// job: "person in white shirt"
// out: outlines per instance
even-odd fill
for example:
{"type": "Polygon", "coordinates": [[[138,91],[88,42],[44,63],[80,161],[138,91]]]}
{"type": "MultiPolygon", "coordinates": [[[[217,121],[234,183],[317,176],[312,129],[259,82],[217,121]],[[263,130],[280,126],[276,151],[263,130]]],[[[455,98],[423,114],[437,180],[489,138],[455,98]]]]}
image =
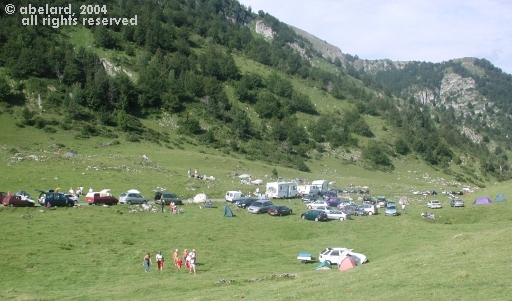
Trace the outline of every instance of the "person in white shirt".
{"type": "Polygon", "coordinates": [[[163,269],[164,259],[162,253],[161,255],[161,251],[159,251],[156,255],[156,259],[158,268],[161,272],[163,269]]]}

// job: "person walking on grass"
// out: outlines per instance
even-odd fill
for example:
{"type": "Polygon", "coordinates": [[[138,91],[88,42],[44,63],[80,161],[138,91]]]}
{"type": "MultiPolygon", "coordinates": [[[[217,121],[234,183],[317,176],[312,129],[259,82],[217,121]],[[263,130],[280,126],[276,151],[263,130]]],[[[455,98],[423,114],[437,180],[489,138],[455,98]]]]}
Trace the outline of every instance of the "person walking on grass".
{"type": "Polygon", "coordinates": [[[181,269],[181,265],[182,267],[183,262],[179,257],[178,253],[178,249],[177,248],[173,254],[173,257],[174,263],[178,270],[179,272],[181,269]]]}
{"type": "Polygon", "coordinates": [[[151,259],[149,251],[148,254],[147,252],[143,259],[143,264],[145,268],[145,272],[148,273],[150,271],[151,259]]]}
{"type": "Polygon", "coordinates": [[[163,269],[164,261],[163,254],[162,256],[161,251],[158,251],[160,252],[156,255],[157,265],[159,270],[162,271],[163,269]]]}
{"type": "Polygon", "coordinates": [[[402,203],[401,208],[402,206],[402,214],[405,214],[406,213],[405,204],[406,203],[402,203]]]}
{"type": "Polygon", "coordinates": [[[194,248],[190,254],[189,253],[190,260],[190,264],[189,273],[192,274],[196,275],[196,253],[194,248]]]}
{"type": "Polygon", "coordinates": [[[163,198],[163,193],[161,197],[160,198],[160,202],[161,210],[162,214],[164,212],[165,200],[163,198]]]}

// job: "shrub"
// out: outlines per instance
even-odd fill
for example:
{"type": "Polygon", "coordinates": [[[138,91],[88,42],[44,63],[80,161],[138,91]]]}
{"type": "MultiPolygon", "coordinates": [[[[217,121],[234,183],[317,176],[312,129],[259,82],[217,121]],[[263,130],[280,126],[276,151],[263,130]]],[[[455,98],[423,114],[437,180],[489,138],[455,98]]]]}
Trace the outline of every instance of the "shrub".
{"type": "Polygon", "coordinates": [[[46,126],[42,129],[46,132],[49,133],[56,133],[57,131],[58,130],[54,127],[50,126],[46,126]]]}
{"type": "Polygon", "coordinates": [[[34,127],[39,128],[37,129],[41,129],[45,127],[45,121],[41,116],[40,118],[39,116],[34,119],[35,124],[34,122],[34,127]]]}

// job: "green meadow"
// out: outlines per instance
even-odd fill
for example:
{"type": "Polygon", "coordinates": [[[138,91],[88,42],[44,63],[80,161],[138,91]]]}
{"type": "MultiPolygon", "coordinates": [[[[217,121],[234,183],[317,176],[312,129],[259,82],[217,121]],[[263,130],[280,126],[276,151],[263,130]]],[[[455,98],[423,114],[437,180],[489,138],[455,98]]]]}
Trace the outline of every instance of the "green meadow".
{"type": "Polygon", "coordinates": [[[389,173],[369,171],[334,156],[308,162],[313,172],[307,173],[247,160],[243,156],[197,145],[186,137],[172,136],[166,145],[126,142],[121,136],[115,144],[112,139],[96,137],[85,140],[76,139],[64,131],[49,133],[33,128],[15,127],[15,112],[2,114],[0,120],[3,129],[1,155],[4,175],[0,180],[0,190],[12,192],[23,189],[37,196],[35,189],[91,187],[96,190],[110,188],[115,195],[134,187],[150,199],[156,187],[163,187],[186,199],[203,192],[210,198],[221,199],[226,190],[254,191],[255,186],[241,185],[236,174],[246,173],[271,182],[274,167],[283,178],[326,179],[335,182],[334,187],[370,186],[373,195],[383,195],[395,200],[407,195],[411,201],[406,214],[388,218],[382,214],[345,221],[316,222],[300,220],[306,206],[298,200],[278,200],[274,202],[290,206],[294,212],[293,216],[276,217],[249,214],[230,205],[236,217],[223,218],[222,201],[215,202],[216,208],[205,209],[193,204],[183,205],[184,214],[141,212],[131,213],[129,206],[121,205],[109,207],[89,206],[81,199],[81,206],[48,210],[40,208],[1,208],[0,217],[2,221],[0,272],[3,286],[0,299],[9,300],[255,300],[310,300],[320,298],[327,300],[352,299],[363,300],[509,300],[510,267],[509,247],[512,242],[509,202],[478,206],[472,204],[474,198],[481,195],[512,194],[509,183],[492,183],[463,197],[466,208],[450,208],[448,198],[440,193],[437,197],[445,207],[436,211],[436,221],[421,219],[420,213],[427,210],[425,198],[411,194],[411,190],[459,190],[464,185],[410,157],[395,160],[396,171],[389,173]],[[296,258],[298,252],[311,252],[316,258],[321,250],[329,246],[348,247],[367,256],[370,262],[346,272],[313,270],[317,263],[302,264],[296,258]],[[170,259],[174,248],[196,249],[198,254],[197,275],[189,275],[186,270],[176,271],[170,259]],[[143,255],[150,251],[152,258],[160,249],[167,261],[164,271],[159,272],[153,264],[150,273],[145,273],[142,264],[143,255]],[[210,181],[200,181],[186,177],[188,168],[216,178],[210,181]],[[76,153],[74,157],[64,156],[69,151],[76,153]],[[141,159],[145,153],[150,160],[141,159]]]}

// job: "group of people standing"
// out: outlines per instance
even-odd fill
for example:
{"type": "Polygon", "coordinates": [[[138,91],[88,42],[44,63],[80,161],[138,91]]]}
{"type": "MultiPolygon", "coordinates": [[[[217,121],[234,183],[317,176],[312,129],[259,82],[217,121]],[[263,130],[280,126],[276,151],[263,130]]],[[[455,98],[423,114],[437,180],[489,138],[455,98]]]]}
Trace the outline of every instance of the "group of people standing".
{"type": "MultiPolygon", "coordinates": [[[[185,248],[181,258],[179,255],[178,250],[176,248],[172,255],[174,264],[178,271],[181,271],[181,266],[182,268],[184,262],[190,274],[196,274],[196,252],[194,248],[190,253],[185,248]]],[[[145,272],[149,272],[152,262],[150,253],[148,251],[143,259],[143,264],[145,268],[145,272]]],[[[164,270],[163,269],[164,263],[164,258],[161,251],[159,251],[155,258],[157,262],[157,266],[160,271],[164,270]]]]}

